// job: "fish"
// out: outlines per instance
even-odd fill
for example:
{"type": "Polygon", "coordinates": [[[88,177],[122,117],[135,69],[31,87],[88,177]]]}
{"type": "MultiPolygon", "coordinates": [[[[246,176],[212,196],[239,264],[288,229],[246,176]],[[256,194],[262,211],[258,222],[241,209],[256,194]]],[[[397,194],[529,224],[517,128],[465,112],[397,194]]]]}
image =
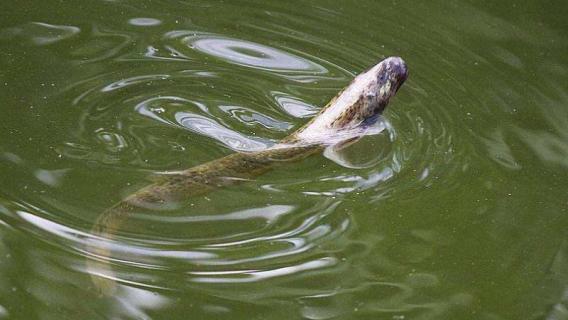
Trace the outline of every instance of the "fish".
{"type": "Polygon", "coordinates": [[[308,122],[276,144],[264,150],[252,152],[237,152],[221,158],[204,163],[188,169],[162,175],[155,179],[154,182],[133,193],[103,212],[96,220],[90,233],[94,238],[105,241],[96,241],[88,247],[87,269],[98,292],[102,295],[112,295],[116,290],[117,285],[112,268],[108,262],[112,256],[112,249],[110,245],[115,235],[134,213],[143,210],[163,210],[192,197],[202,196],[218,188],[226,187],[252,179],[280,165],[294,161],[298,161],[323,150],[328,147],[341,148],[353,143],[368,133],[402,85],[408,77],[408,70],[405,61],[399,57],[388,57],[364,72],[358,75],[308,122]]]}

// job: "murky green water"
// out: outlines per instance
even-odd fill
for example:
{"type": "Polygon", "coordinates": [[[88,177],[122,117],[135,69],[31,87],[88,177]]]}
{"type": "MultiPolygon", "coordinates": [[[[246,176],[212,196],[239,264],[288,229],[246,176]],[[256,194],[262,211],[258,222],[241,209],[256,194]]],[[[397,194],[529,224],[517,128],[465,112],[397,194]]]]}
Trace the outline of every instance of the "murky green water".
{"type": "Polygon", "coordinates": [[[468,2],[330,1],[291,2],[277,1],[26,1],[5,1],[0,12],[0,268],[0,318],[17,319],[568,319],[568,40],[567,3],[468,2]],[[261,150],[298,128],[357,74],[389,54],[403,57],[409,65],[410,77],[385,114],[388,130],[379,136],[367,137],[344,152],[359,168],[345,167],[319,155],[284,166],[254,180],[192,199],[176,210],[135,215],[113,240],[100,239],[90,231],[102,211],[148,183],[150,174],[187,168],[236,151],[261,150]],[[100,296],[89,274],[98,273],[118,281],[112,296],[100,296]],[[91,248],[111,244],[113,256],[99,256],[91,248]],[[111,273],[87,267],[90,261],[111,267],[111,273]]]}

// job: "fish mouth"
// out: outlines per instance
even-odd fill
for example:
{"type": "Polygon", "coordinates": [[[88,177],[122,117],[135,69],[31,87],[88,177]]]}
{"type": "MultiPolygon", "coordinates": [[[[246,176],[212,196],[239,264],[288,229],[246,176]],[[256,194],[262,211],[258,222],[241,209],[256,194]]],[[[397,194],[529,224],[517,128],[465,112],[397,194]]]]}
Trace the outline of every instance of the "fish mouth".
{"type": "Polygon", "coordinates": [[[393,56],[395,57],[390,57],[384,60],[385,61],[388,74],[388,79],[395,85],[395,89],[394,93],[396,93],[402,85],[408,78],[408,69],[405,61],[401,57],[393,56]]]}
{"type": "Polygon", "coordinates": [[[406,63],[402,58],[395,56],[389,57],[381,61],[377,66],[375,77],[375,82],[371,85],[372,97],[376,92],[376,101],[372,102],[375,106],[371,115],[375,113],[380,113],[385,109],[388,104],[390,99],[396,94],[408,77],[408,69],[406,63]]]}

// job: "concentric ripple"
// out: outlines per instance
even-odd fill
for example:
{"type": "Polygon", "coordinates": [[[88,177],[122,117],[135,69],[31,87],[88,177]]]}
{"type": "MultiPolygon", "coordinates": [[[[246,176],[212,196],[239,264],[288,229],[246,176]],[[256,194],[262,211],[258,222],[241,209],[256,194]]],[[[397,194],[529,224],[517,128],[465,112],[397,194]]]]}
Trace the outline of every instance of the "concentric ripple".
{"type": "MultiPolygon", "coordinates": [[[[357,197],[375,205],[389,198],[392,192],[417,192],[453,170],[453,135],[444,114],[421,106],[428,97],[421,81],[410,81],[395,100],[377,129],[377,133],[344,150],[327,150],[324,154],[274,171],[268,175],[233,188],[218,190],[204,197],[191,198],[188,202],[164,212],[141,211],[136,213],[108,238],[65,222],[61,223],[27,212],[31,209],[16,211],[14,218],[26,222],[34,233],[72,249],[88,260],[86,264],[76,264],[76,269],[102,279],[123,291],[129,286],[181,291],[196,287],[219,295],[218,287],[230,285],[252,292],[269,281],[297,281],[304,277],[322,277],[326,274],[341,274],[348,263],[372,249],[373,244],[361,244],[349,238],[354,222],[346,203],[357,197]]],[[[302,124],[347,84],[354,74],[377,62],[380,57],[363,46],[349,51],[367,50],[366,61],[340,66],[298,48],[275,47],[261,37],[255,42],[234,36],[191,30],[165,30],[163,19],[133,18],[127,22],[134,27],[151,27],[163,34],[153,39],[137,39],[134,32],[130,41],[146,43],[134,51],[106,55],[115,58],[117,67],[111,70],[89,72],[63,89],[53,99],[69,105],[75,116],[70,136],[56,146],[56,151],[67,160],[82,162],[109,172],[123,172],[124,177],[114,180],[125,195],[144,185],[147,172],[162,174],[190,167],[235,151],[259,151],[267,148],[302,124]]],[[[332,55],[341,51],[340,44],[321,43],[318,47],[332,55]]],[[[267,37],[278,36],[284,41],[290,38],[280,33],[284,24],[265,31],[267,37]]],[[[105,199],[99,199],[98,209],[88,213],[93,219],[111,204],[105,199]]],[[[86,173],[70,172],[68,180],[81,179],[86,173]]],[[[306,37],[305,45],[314,45],[319,38],[306,37]]],[[[87,219],[67,212],[69,219],[83,221],[87,219]]],[[[105,55],[94,51],[93,64],[105,55]]],[[[270,292],[257,292],[257,297],[270,298],[270,292]]],[[[308,314],[315,312],[311,306],[304,311],[308,314]]],[[[251,23],[251,31],[259,27],[251,23]]],[[[79,47],[75,51],[90,52],[79,47]]],[[[329,292],[324,285],[320,292],[329,292]]]]}
{"type": "MultiPolygon", "coordinates": [[[[380,241],[380,236],[373,236],[366,242],[354,239],[355,218],[349,203],[360,198],[376,207],[397,192],[415,194],[456,169],[453,132],[445,112],[423,106],[429,97],[424,86],[435,85],[418,75],[403,88],[374,134],[343,150],[326,150],[325,154],[284,166],[261,178],[195,198],[163,212],[138,211],[109,236],[92,233],[89,227],[103,210],[113,204],[106,198],[98,197],[84,215],[74,214],[70,207],[80,207],[79,203],[54,203],[47,200],[11,212],[13,219],[26,225],[25,230],[75,252],[80,259],[73,264],[73,269],[98,279],[92,287],[113,287],[117,295],[126,294],[131,286],[151,290],[180,291],[196,290],[238,301],[252,301],[247,298],[304,297],[303,315],[313,318],[319,314],[316,296],[332,295],[335,287],[320,278],[339,277],[351,267],[362,271],[369,267],[361,263],[380,241]],[[53,219],[47,214],[33,211],[38,207],[46,207],[60,208],[64,217],[53,219]],[[291,290],[301,279],[314,279],[319,285],[291,290]],[[282,285],[280,292],[260,289],[270,283],[282,285]]],[[[178,28],[168,31],[165,19],[133,17],[124,23],[157,34],[149,39],[133,31],[122,34],[126,43],[141,44],[123,52],[123,43],[107,53],[88,49],[93,44],[88,40],[73,49],[87,71],[58,92],[53,103],[67,106],[72,113],[69,134],[56,145],[55,150],[66,161],[88,164],[88,168],[102,170],[100,174],[79,170],[67,172],[64,181],[93,180],[109,191],[106,196],[115,201],[132,192],[146,183],[148,173],[162,174],[190,167],[235,151],[260,151],[276,143],[312,116],[359,72],[380,60],[380,47],[355,43],[346,49],[339,43],[326,42],[313,30],[302,30],[287,12],[281,12],[283,23],[263,28],[253,21],[247,28],[261,34],[253,43],[249,37],[178,28]],[[89,64],[96,65],[111,58],[114,68],[89,69],[89,64]],[[274,45],[273,37],[278,37],[283,45],[274,45]],[[297,28],[293,35],[286,30],[290,26],[297,28]],[[349,62],[348,55],[362,59],[349,62]],[[105,176],[113,176],[112,181],[105,182],[105,176]],[[314,45],[317,50],[302,50],[314,45]]],[[[342,296],[372,288],[392,288],[393,297],[411,294],[406,284],[360,283],[365,271],[345,278],[347,290],[336,294],[342,296]]],[[[78,190],[77,200],[87,196],[89,191],[78,190]]],[[[93,31],[96,38],[105,32],[93,31]]]]}
{"type": "Polygon", "coordinates": [[[169,35],[176,37],[183,36],[182,42],[191,48],[229,62],[249,67],[275,71],[313,72],[323,74],[327,73],[326,69],[316,63],[289,53],[267,46],[247,41],[222,37],[213,35],[193,33],[192,35],[177,32],[169,35]]]}

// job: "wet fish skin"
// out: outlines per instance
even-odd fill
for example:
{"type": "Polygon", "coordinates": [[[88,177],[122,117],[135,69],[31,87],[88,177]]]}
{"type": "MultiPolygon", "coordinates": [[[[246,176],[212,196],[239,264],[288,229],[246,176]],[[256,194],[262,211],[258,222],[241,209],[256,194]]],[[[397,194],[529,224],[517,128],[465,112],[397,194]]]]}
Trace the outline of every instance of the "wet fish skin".
{"type": "Polygon", "coordinates": [[[235,153],[185,170],[161,176],[157,181],[130,195],[101,214],[90,231],[94,236],[106,240],[97,242],[86,250],[93,255],[87,261],[87,271],[91,275],[96,288],[102,295],[112,295],[116,288],[115,276],[108,262],[113,253],[109,245],[117,232],[133,213],[146,209],[163,210],[174,204],[189,198],[205,194],[217,188],[232,185],[244,180],[249,180],[273,168],[278,164],[299,160],[318,152],[331,145],[350,143],[365,134],[366,128],[374,123],[409,75],[405,63],[400,57],[390,57],[382,61],[357,77],[322,109],[313,119],[276,145],[263,151],[235,153]]]}

